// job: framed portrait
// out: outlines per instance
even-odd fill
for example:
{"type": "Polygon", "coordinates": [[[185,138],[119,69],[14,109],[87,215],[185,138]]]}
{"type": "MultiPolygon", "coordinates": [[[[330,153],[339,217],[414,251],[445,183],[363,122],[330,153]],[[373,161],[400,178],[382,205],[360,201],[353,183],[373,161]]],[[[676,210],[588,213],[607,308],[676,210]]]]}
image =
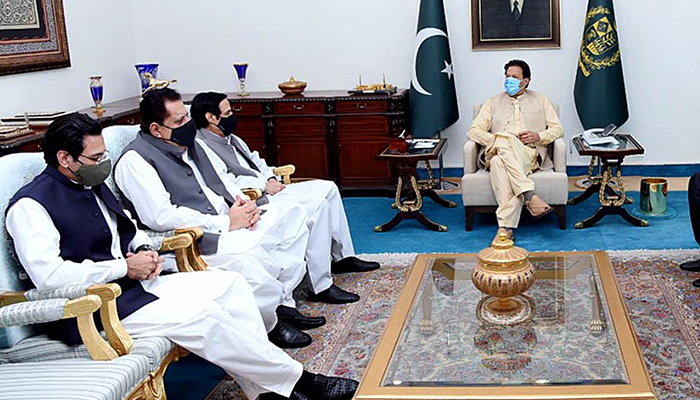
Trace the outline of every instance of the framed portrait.
{"type": "Polygon", "coordinates": [[[0,75],[4,75],[71,66],[62,0],[0,0],[0,75]]]}
{"type": "Polygon", "coordinates": [[[472,49],[479,50],[525,49],[540,48],[560,48],[560,0],[471,0],[472,38],[472,49]]]}

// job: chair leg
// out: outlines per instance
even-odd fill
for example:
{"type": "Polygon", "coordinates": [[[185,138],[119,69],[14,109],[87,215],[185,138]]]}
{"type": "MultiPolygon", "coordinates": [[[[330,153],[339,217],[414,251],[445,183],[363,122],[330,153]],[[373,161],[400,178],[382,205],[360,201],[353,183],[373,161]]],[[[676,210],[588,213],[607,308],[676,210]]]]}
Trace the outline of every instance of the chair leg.
{"type": "Polygon", "coordinates": [[[473,223],[475,218],[476,213],[476,209],[474,207],[470,206],[465,206],[465,230],[468,231],[472,231],[473,227],[473,223]]]}
{"type": "Polygon", "coordinates": [[[556,205],[558,206],[553,206],[555,213],[556,213],[559,224],[559,228],[562,230],[566,230],[566,205],[556,205]]]}

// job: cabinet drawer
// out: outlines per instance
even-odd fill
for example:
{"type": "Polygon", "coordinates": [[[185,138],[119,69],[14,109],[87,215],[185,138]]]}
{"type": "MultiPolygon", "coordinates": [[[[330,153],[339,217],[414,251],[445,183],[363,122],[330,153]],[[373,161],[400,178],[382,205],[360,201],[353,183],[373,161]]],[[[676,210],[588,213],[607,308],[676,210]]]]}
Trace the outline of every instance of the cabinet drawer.
{"type": "Polygon", "coordinates": [[[276,136],[278,139],[291,136],[298,137],[317,136],[321,136],[325,137],[325,120],[320,117],[304,117],[298,118],[288,117],[274,118],[274,128],[276,136]]]}
{"type": "Polygon", "coordinates": [[[140,115],[139,113],[133,113],[135,114],[126,115],[114,120],[109,124],[111,125],[133,125],[140,124],[141,120],[140,115]]]}
{"type": "Polygon", "coordinates": [[[340,114],[349,113],[382,113],[387,112],[387,100],[358,100],[356,101],[338,101],[336,104],[336,112],[340,114]]]}
{"type": "Polygon", "coordinates": [[[324,114],[324,108],[323,103],[319,102],[278,102],[274,104],[274,115],[294,115],[317,114],[324,114]]]}
{"type": "Polygon", "coordinates": [[[230,102],[233,113],[238,116],[241,115],[245,115],[258,116],[262,115],[262,103],[250,103],[234,102],[230,102]]]}
{"type": "Polygon", "coordinates": [[[387,138],[389,135],[389,123],[387,118],[383,116],[361,116],[341,116],[337,118],[337,131],[339,137],[356,137],[361,136],[380,137],[387,138]]]}

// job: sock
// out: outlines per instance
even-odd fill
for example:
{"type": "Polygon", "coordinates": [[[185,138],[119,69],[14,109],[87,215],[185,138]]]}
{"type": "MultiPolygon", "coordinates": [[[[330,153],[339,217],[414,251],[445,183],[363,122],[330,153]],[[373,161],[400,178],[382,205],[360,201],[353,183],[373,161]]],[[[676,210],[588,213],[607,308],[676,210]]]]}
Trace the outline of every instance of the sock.
{"type": "Polygon", "coordinates": [[[533,197],[535,193],[531,190],[530,190],[522,193],[526,201],[530,201],[533,197]]]}
{"type": "Polygon", "coordinates": [[[295,385],[294,388],[295,391],[299,391],[303,393],[306,393],[313,388],[315,380],[315,374],[308,372],[304,370],[301,376],[295,385]]]}

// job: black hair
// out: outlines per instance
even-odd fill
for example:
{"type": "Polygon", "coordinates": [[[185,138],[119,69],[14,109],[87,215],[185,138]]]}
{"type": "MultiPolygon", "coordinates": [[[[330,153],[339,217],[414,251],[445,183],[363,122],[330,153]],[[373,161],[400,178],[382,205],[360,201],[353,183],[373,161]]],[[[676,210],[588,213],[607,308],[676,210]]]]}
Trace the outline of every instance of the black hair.
{"type": "Polygon", "coordinates": [[[181,95],[175,90],[168,88],[162,88],[148,91],[144,94],[140,104],[141,130],[145,133],[150,133],[150,126],[152,123],[163,124],[163,123],[167,116],[168,112],[165,105],[167,101],[172,102],[177,101],[182,99],[181,95]]]}
{"type": "Polygon", "coordinates": [[[218,117],[222,114],[219,105],[223,100],[227,98],[226,94],[215,92],[204,92],[198,94],[193,98],[190,110],[190,114],[197,128],[206,128],[209,124],[206,118],[206,113],[209,112],[218,117]]]}
{"type": "Polygon", "coordinates": [[[102,131],[102,126],[95,120],[86,114],[74,113],[55,119],[49,126],[47,131],[44,136],[42,147],[44,155],[44,159],[47,164],[54,167],[58,167],[57,153],[62,149],[76,159],[81,155],[84,149],[84,137],[101,135],[102,131]]]}
{"type": "MultiPolygon", "coordinates": [[[[512,66],[516,66],[521,68],[523,73],[523,78],[531,79],[531,71],[529,65],[523,60],[518,59],[514,59],[509,61],[509,62],[505,64],[504,69],[505,73],[507,73],[508,68],[512,66]]],[[[529,81],[527,86],[525,87],[529,86],[529,81]]]]}

